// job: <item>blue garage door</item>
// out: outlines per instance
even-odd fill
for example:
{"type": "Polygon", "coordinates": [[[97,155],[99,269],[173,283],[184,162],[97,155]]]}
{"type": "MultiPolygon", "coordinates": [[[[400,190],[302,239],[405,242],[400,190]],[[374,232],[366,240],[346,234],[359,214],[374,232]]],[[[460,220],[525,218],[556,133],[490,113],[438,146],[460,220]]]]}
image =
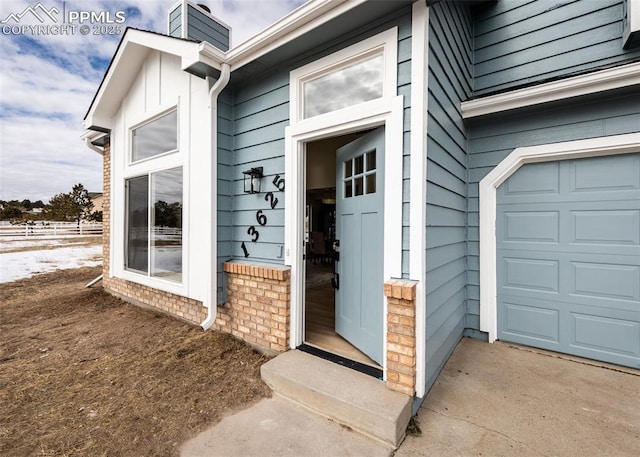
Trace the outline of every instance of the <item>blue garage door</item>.
{"type": "Polygon", "coordinates": [[[498,190],[497,199],[498,339],[638,368],[640,367],[640,153],[615,156],[525,165],[514,174],[498,190]]]}

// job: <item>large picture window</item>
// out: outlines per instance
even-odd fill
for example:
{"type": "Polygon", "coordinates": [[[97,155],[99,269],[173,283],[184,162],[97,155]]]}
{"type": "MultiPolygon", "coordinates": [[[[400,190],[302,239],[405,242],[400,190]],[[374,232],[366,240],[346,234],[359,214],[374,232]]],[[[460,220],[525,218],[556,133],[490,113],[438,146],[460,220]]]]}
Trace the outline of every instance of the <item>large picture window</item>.
{"type": "Polygon", "coordinates": [[[177,111],[173,110],[143,125],[132,130],[132,150],[131,161],[135,162],[178,150],[178,124],[177,111]]]}
{"type": "Polygon", "coordinates": [[[183,171],[182,166],[170,169],[156,172],[126,180],[126,204],[127,224],[125,246],[126,269],[149,276],[180,283],[182,282],[183,224],[183,171]]]}

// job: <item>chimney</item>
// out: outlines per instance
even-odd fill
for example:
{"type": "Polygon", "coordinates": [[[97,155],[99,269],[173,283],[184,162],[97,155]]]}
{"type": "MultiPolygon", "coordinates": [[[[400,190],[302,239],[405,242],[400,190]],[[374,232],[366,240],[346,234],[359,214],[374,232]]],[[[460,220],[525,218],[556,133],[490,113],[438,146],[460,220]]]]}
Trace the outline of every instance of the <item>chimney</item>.
{"type": "Polygon", "coordinates": [[[206,41],[221,50],[225,52],[229,50],[231,42],[231,28],[212,15],[209,7],[203,4],[197,4],[189,0],[181,0],[169,9],[168,18],[168,35],[175,37],[199,41],[206,41]]]}

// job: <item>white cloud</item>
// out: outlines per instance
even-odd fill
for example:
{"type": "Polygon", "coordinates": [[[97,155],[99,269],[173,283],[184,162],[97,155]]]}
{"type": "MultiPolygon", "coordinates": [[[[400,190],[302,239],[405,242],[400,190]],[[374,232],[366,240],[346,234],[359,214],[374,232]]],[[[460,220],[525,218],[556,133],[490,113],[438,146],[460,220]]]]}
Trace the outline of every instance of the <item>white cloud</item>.
{"type": "MultiPolygon", "coordinates": [[[[25,199],[48,201],[55,194],[70,191],[73,185],[81,181],[89,191],[99,191],[102,187],[102,162],[100,156],[86,148],[79,138],[83,132],[82,121],[121,36],[82,35],[77,32],[72,35],[0,35],[0,188],[0,200],[25,199]]],[[[211,9],[213,15],[232,27],[233,46],[237,45],[258,33],[303,3],[303,0],[200,0],[211,9]]],[[[126,11],[126,22],[122,25],[166,33],[167,11],[177,0],[66,0],[40,0],[46,8],[54,7],[68,11],[126,11]]],[[[0,20],[38,4],[37,0],[3,0],[0,4],[0,20]]],[[[40,21],[27,14],[19,23],[37,25],[40,21]]]]}

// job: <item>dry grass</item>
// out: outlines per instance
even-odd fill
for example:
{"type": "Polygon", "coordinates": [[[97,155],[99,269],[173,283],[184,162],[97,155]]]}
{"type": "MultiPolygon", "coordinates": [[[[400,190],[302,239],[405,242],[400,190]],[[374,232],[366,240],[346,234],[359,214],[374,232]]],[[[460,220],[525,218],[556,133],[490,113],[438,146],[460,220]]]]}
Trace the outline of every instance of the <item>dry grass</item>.
{"type": "Polygon", "coordinates": [[[269,395],[269,389],[260,381],[259,368],[266,358],[228,335],[199,329],[174,319],[129,305],[107,294],[99,287],[85,290],[84,285],[100,273],[99,268],[84,268],[39,275],[33,278],[0,285],[0,456],[155,456],[176,455],[180,444],[227,414],[269,395]]]}

